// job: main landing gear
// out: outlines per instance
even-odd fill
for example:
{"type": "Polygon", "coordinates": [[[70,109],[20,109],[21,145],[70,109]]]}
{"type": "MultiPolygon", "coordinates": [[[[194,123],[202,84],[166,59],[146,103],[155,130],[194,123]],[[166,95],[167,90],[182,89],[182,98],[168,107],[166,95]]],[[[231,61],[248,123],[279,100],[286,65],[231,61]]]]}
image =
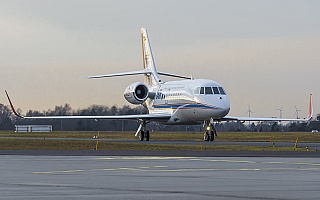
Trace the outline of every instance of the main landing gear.
{"type": "Polygon", "coordinates": [[[144,131],[142,130],[141,129],[139,137],[141,142],[142,141],[145,139],[147,141],[149,141],[150,137],[150,135],[149,130],[144,131]]]}
{"type": "MultiPolygon", "coordinates": [[[[212,120],[208,121],[204,121],[206,122],[204,123],[206,128],[204,134],[204,141],[214,141],[215,136],[217,136],[217,133],[213,123],[212,120]]],[[[139,120],[140,125],[137,130],[135,136],[139,136],[140,141],[149,141],[150,137],[150,133],[149,130],[146,129],[146,124],[149,123],[143,120],[139,120]]]]}
{"type": "Polygon", "coordinates": [[[212,122],[211,124],[210,121],[205,121],[205,126],[206,128],[204,134],[204,141],[214,141],[215,136],[217,136],[217,133],[215,128],[212,122]]]}
{"type": "Polygon", "coordinates": [[[145,121],[139,121],[140,123],[140,125],[135,135],[136,136],[140,135],[139,136],[140,141],[143,141],[145,138],[145,141],[149,141],[150,137],[150,135],[149,130],[146,130],[146,126],[147,122],[145,121]]]}

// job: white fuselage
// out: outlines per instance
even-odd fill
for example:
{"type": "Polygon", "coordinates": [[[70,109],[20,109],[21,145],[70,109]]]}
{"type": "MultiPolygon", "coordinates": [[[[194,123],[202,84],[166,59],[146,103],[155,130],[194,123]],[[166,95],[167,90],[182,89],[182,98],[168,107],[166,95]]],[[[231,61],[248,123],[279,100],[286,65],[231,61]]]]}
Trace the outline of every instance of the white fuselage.
{"type": "Polygon", "coordinates": [[[170,119],[161,123],[174,125],[175,124],[198,124],[206,120],[214,119],[218,120],[226,116],[230,109],[230,103],[227,95],[221,85],[214,81],[205,79],[195,79],[191,80],[173,81],[161,83],[148,89],[156,94],[154,99],[148,99],[146,103],[150,114],[164,113],[168,113],[172,115],[170,119]]]}

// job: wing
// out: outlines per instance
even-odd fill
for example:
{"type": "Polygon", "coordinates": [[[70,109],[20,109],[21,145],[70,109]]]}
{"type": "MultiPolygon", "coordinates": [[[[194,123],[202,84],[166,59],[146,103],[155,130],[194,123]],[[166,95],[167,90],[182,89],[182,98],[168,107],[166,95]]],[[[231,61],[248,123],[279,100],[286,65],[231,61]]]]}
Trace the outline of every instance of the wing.
{"type": "Polygon", "coordinates": [[[154,114],[131,115],[108,116],[42,116],[30,117],[24,116],[20,114],[16,111],[8,94],[6,90],[5,92],[6,94],[12,110],[15,115],[21,118],[26,119],[93,119],[97,120],[102,119],[107,119],[112,120],[110,119],[127,120],[142,120],[161,121],[165,121],[170,119],[171,115],[171,114],[164,113],[154,114]]]}
{"type": "Polygon", "coordinates": [[[313,111],[312,98],[312,94],[310,94],[310,98],[309,105],[308,114],[306,118],[302,119],[298,119],[282,118],[264,118],[240,117],[226,116],[220,121],[290,121],[295,122],[293,121],[300,122],[306,122],[311,120],[312,119],[313,111]]]}
{"type": "Polygon", "coordinates": [[[225,116],[221,121],[301,121],[299,122],[304,121],[308,121],[312,118],[299,119],[281,118],[264,118],[242,117],[225,116]]]}

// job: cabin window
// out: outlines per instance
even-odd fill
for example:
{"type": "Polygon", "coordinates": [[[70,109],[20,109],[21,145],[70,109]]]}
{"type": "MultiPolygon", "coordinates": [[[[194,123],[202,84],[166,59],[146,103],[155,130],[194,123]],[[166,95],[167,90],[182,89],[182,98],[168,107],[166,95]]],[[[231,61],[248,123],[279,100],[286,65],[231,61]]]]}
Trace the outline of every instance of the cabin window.
{"type": "Polygon", "coordinates": [[[221,87],[219,87],[220,93],[220,94],[225,95],[226,94],[223,88],[221,87]]]}
{"type": "Polygon", "coordinates": [[[200,94],[204,94],[204,87],[201,87],[200,92],[200,94]]]}
{"type": "Polygon", "coordinates": [[[212,87],[214,94],[220,94],[218,88],[216,87],[212,87]]]}
{"type": "Polygon", "coordinates": [[[208,94],[213,94],[212,89],[211,87],[205,87],[205,92],[206,96],[208,94]]]}

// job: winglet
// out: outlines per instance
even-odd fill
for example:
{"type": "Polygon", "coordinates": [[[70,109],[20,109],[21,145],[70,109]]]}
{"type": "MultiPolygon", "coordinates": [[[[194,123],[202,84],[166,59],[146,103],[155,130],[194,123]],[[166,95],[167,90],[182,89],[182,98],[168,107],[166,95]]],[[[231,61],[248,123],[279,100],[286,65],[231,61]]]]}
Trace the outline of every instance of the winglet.
{"type": "Polygon", "coordinates": [[[21,118],[25,118],[23,116],[16,112],[16,111],[12,103],[8,94],[6,90],[5,91],[6,95],[10,104],[12,111],[15,115],[21,118]]]}
{"type": "Polygon", "coordinates": [[[310,100],[309,104],[308,115],[306,119],[309,120],[311,120],[313,115],[313,111],[312,98],[312,94],[310,94],[310,100]]]}

